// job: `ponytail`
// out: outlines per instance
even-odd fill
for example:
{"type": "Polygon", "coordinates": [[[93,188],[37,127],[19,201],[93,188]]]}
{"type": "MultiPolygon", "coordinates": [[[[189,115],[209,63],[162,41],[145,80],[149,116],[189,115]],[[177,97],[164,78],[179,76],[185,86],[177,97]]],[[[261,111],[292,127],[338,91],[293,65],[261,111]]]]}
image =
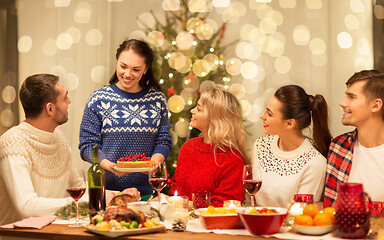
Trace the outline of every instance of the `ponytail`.
{"type": "Polygon", "coordinates": [[[318,150],[323,156],[327,157],[328,150],[332,139],[329,129],[328,121],[329,121],[328,109],[327,104],[323,96],[318,94],[313,98],[312,107],[312,112],[313,134],[313,142],[315,146],[318,150]]]}

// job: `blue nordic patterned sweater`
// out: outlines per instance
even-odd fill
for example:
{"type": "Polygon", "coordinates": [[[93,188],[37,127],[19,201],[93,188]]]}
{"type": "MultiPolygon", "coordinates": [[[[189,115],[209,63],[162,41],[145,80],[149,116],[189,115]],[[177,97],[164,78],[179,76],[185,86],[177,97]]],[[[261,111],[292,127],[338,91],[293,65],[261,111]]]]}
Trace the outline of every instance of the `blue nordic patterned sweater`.
{"type": "MultiPolygon", "coordinates": [[[[170,151],[172,139],[170,133],[171,126],[168,117],[168,111],[164,94],[159,91],[152,89],[145,89],[135,93],[129,93],[120,89],[115,85],[110,85],[93,92],[85,106],[83,117],[80,128],[79,143],[80,152],[82,159],[91,163],[92,161],[92,146],[96,144],[100,148],[99,156],[99,160],[106,159],[116,163],[118,159],[126,156],[130,154],[143,153],[147,156],[151,156],[156,153],[161,153],[166,159],[170,151]]],[[[106,171],[106,189],[121,191],[126,188],[135,187],[140,191],[142,195],[152,193],[152,188],[148,181],[148,175],[141,173],[134,173],[128,174],[122,177],[118,177],[110,171],[106,171]]]]}

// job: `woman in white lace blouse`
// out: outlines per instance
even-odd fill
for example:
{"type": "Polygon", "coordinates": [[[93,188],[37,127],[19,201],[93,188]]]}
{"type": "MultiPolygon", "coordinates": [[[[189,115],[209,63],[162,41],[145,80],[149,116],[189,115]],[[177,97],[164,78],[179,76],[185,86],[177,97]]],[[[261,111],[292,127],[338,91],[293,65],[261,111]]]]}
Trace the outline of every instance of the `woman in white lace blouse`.
{"type": "Polygon", "coordinates": [[[307,94],[304,89],[296,85],[287,85],[278,89],[268,102],[265,110],[260,117],[263,121],[264,133],[269,135],[260,138],[256,140],[253,146],[252,159],[254,169],[261,168],[263,182],[259,191],[256,195],[256,203],[261,206],[284,207],[288,207],[293,196],[298,193],[309,194],[314,194],[314,201],[319,201],[323,191],[326,167],[326,157],[331,139],[331,137],[328,127],[328,109],[327,104],[323,96],[318,94],[314,96],[307,94]],[[312,140],[303,134],[303,130],[311,125],[311,118],[313,123],[312,140]]]}

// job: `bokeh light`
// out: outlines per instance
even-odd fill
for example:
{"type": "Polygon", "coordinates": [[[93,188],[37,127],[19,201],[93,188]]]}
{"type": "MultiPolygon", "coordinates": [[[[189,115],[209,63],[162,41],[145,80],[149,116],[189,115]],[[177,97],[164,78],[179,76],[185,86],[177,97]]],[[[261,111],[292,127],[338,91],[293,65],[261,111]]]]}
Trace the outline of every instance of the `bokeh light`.
{"type": "Polygon", "coordinates": [[[378,4],[374,6],[374,14],[377,19],[384,19],[384,6],[378,4]]]}
{"type": "Polygon", "coordinates": [[[153,31],[149,32],[146,39],[148,43],[155,47],[161,47],[163,45],[164,41],[164,37],[163,33],[162,33],[158,31],[153,31]]]}
{"type": "Polygon", "coordinates": [[[219,57],[218,59],[217,55],[211,53],[206,55],[203,57],[203,61],[204,60],[208,63],[210,67],[210,71],[213,71],[217,69],[219,65],[219,57]]]}
{"type": "Polygon", "coordinates": [[[6,109],[1,112],[1,116],[0,117],[2,125],[7,128],[12,126],[13,125],[15,116],[14,116],[13,112],[9,109],[6,109]]]}
{"type": "Polygon", "coordinates": [[[288,57],[284,56],[279,56],[281,57],[276,58],[274,62],[274,67],[277,72],[282,73],[286,73],[290,71],[291,69],[291,61],[288,57]]]}
{"type": "Polygon", "coordinates": [[[353,40],[350,34],[346,32],[342,32],[337,35],[337,40],[339,47],[344,49],[349,48],[351,48],[353,44],[353,40]]]}
{"type": "Polygon", "coordinates": [[[258,66],[253,62],[248,61],[248,62],[243,63],[241,67],[241,75],[246,79],[253,79],[257,76],[258,70],[258,66]]]}
{"type": "Polygon", "coordinates": [[[176,38],[176,44],[179,49],[184,50],[191,48],[193,43],[193,37],[191,33],[184,31],[183,31],[179,33],[176,38]]]}
{"type": "Polygon", "coordinates": [[[202,77],[207,76],[210,71],[210,66],[208,62],[204,60],[196,60],[193,64],[192,70],[193,68],[193,73],[197,76],[202,77]]]}
{"type": "Polygon", "coordinates": [[[54,0],[54,6],[57,7],[68,7],[71,2],[71,0],[54,0]]]}
{"type": "Polygon", "coordinates": [[[69,33],[65,32],[60,34],[59,35],[56,40],[56,47],[59,49],[64,50],[69,49],[72,45],[73,41],[72,37],[69,33]]]}
{"type": "Polygon", "coordinates": [[[182,138],[186,138],[188,135],[190,130],[189,129],[189,121],[188,121],[183,118],[176,122],[174,129],[177,135],[182,138]]]}
{"type": "Polygon", "coordinates": [[[313,38],[310,42],[309,46],[312,53],[316,55],[320,55],[324,54],[327,48],[325,42],[320,38],[313,38]]]}
{"type": "Polygon", "coordinates": [[[356,16],[352,14],[348,14],[346,17],[345,15],[344,22],[346,26],[349,30],[355,30],[359,29],[360,25],[360,21],[356,16]]]}
{"type": "Polygon", "coordinates": [[[92,9],[91,5],[88,3],[82,2],[77,5],[73,18],[74,22],[77,23],[82,24],[89,23],[91,17],[92,9]]]}
{"type": "Polygon", "coordinates": [[[305,3],[308,9],[321,9],[322,7],[322,0],[305,0],[305,3]]]}
{"type": "Polygon", "coordinates": [[[18,51],[24,53],[29,52],[31,50],[32,46],[32,38],[29,36],[23,36],[19,38],[18,43],[18,51]]]}
{"type": "Polygon", "coordinates": [[[85,38],[86,43],[90,46],[96,46],[101,44],[103,37],[103,36],[100,30],[96,29],[91,29],[86,33],[85,38]]]}
{"type": "Polygon", "coordinates": [[[72,38],[72,43],[75,44],[73,43],[78,43],[81,37],[81,33],[79,29],[75,27],[71,27],[67,29],[66,32],[70,34],[72,38]]]}
{"type": "Polygon", "coordinates": [[[79,84],[79,79],[77,75],[73,73],[66,73],[60,80],[65,88],[69,91],[72,91],[77,89],[79,84]]]}
{"type": "Polygon", "coordinates": [[[244,86],[238,83],[235,83],[230,86],[229,87],[228,91],[238,98],[239,100],[244,98],[246,94],[246,90],[245,90],[244,86]]]}
{"type": "Polygon", "coordinates": [[[226,68],[227,72],[233,76],[239,75],[241,71],[242,61],[240,59],[236,58],[230,58],[226,63],[226,68]]]}
{"type": "Polygon", "coordinates": [[[372,47],[369,41],[365,38],[359,38],[356,44],[357,51],[362,55],[370,55],[372,52],[372,47]]]}
{"type": "Polygon", "coordinates": [[[163,0],[162,3],[162,7],[164,11],[176,11],[180,9],[180,0],[163,0]]]}
{"type": "Polygon", "coordinates": [[[189,10],[192,12],[207,12],[209,11],[210,1],[208,3],[208,0],[190,0],[188,3],[189,10]]]}
{"type": "Polygon", "coordinates": [[[144,32],[140,30],[136,30],[132,32],[131,32],[129,36],[130,38],[131,39],[146,40],[146,36],[145,32],[144,32]]]}
{"type": "Polygon", "coordinates": [[[2,91],[2,98],[4,102],[10,104],[14,102],[16,97],[16,91],[14,87],[12,86],[5,86],[3,90],[2,91]]]}
{"type": "Polygon", "coordinates": [[[96,83],[102,84],[106,82],[108,79],[107,70],[104,66],[100,65],[97,65],[91,69],[90,76],[92,81],[96,83]]]}
{"type": "Polygon", "coordinates": [[[138,21],[137,19],[138,25],[141,28],[147,29],[145,28],[151,28],[155,27],[156,22],[155,19],[152,14],[148,12],[143,12],[145,13],[141,13],[138,17],[138,21]]]}
{"type": "Polygon", "coordinates": [[[184,109],[185,103],[184,99],[181,96],[177,95],[172,95],[168,100],[168,107],[171,112],[178,113],[182,111],[184,109]]]}
{"type": "Polygon", "coordinates": [[[350,7],[353,12],[357,13],[361,13],[365,11],[364,2],[363,4],[362,0],[350,0],[350,7]]]}
{"type": "Polygon", "coordinates": [[[293,38],[294,42],[298,45],[307,45],[310,39],[310,31],[307,26],[301,25],[299,25],[295,27],[293,33],[293,38]]]}
{"type": "Polygon", "coordinates": [[[281,8],[295,8],[296,6],[296,0],[279,0],[279,4],[281,8]]]}

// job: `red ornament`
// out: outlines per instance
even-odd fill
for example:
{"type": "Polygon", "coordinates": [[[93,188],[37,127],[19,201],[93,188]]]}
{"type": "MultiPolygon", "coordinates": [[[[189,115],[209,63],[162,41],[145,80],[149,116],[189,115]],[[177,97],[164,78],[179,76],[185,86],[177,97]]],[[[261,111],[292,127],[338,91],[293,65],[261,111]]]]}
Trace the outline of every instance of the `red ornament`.
{"type": "Polygon", "coordinates": [[[176,90],[172,87],[168,89],[168,96],[172,96],[176,94],[176,90]]]}
{"type": "Polygon", "coordinates": [[[223,26],[221,29],[220,35],[219,36],[220,38],[224,38],[225,30],[226,30],[226,26],[223,26]]]}

